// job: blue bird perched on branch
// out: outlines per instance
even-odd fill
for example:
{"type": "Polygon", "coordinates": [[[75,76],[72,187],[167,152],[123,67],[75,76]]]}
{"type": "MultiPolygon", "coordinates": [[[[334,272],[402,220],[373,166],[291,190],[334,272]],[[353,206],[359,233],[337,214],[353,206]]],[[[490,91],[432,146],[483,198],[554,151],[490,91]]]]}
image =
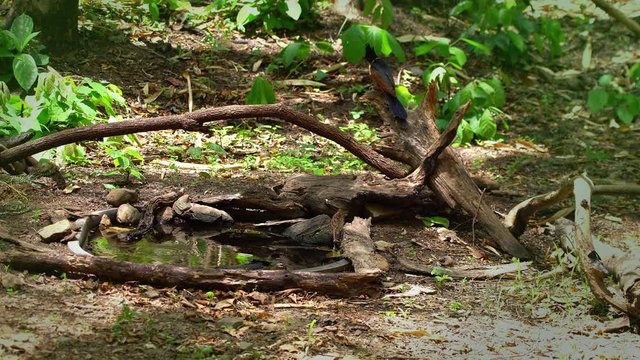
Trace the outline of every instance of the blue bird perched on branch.
{"type": "Polygon", "coordinates": [[[407,127],[407,112],[396,96],[395,88],[395,84],[391,70],[386,62],[381,58],[377,56],[373,48],[366,46],[366,58],[370,65],[369,70],[372,81],[380,91],[384,93],[390,111],[403,129],[407,127]]]}

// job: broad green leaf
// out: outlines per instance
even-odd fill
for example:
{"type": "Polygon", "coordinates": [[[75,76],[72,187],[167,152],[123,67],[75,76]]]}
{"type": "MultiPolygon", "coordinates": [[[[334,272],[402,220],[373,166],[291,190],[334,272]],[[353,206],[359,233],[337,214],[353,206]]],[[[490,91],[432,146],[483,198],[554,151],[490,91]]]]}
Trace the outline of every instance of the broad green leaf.
{"type": "Polygon", "coordinates": [[[32,56],[27,54],[19,54],[14,58],[13,63],[13,72],[16,79],[19,85],[25,90],[29,90],[35,82],[37,78],[38,73],[37,66],[32,56]]]}
{"type": "Polygon", "coordinates": [[[254,81],[253,85],[246,99],[246,104],[270,104],[276,102],[273,87],[269,81],[259,75],[254,81]]]}
{"type": "Polygon", "coordinates": [[[426,42],[419,45],[414,49],[416,56],[419,56],[427,54],[437,47],[443,47],[448,48],[448,43],[436,41],[429,41],[431,42],[426,42]]]}
{"type": "Polygon", "coordinates": [[[236,24],[239,30],[243,31],[245,30],[244,26],[255,19],[260,13],[258,9],[252,6],[247,4],[242,7],[238,13],[236,19],[236,24]]]}
{"type": "Polygon", "coordinates": [[[470,143],[473,139],[474,135],[474,133],[471,129],[469,124],[466,120],[462,120],[457,130],[457,135],[455,143],[456,145],[466,144],[470,143]]]}
{"type": "Polygon", "coordinates": [[[347,61],[353,64],[357,63],[363,59],[365,55],[366,39],[366,35],[364,31],[362,26],[358,25],[352,25],[349,29],[342,34],[342,38],[343,52],[345,57],[347,61]]]}
{"type": "Polygon", "coordinates": [[[598,82],[600,86],[605,86],[610,84],[613,80],[613,76],[610,74],[604,74],[599,78],[598,82]]]}
{"type": "Polygon", "coordinates": [[[390,0],[382,0],[382,7],[383,9],[381,15],[381,24],[383,28],[388,28],[388,26],[392,23],[393,19],[394,12],[393,7],[390,0]]]}
{"type": "Polygon", "coordinates": [[[405,86],[400,85],[396,87],[395,92],[397,97],[402,104],[405,108],[412,108],[415,104],[415,98],[405,86]]]}
{"type": "Polygon", "coordinates": [[[148,9],[151,16],[152,20],[157,21],[159,20],[160,11],[157,3],[149,3],[148,5],[148,9]]]}
{"type": "Polygon", "coordinates": [[[636,81],[640,80],[640,63],[636,63],[631,66],[628,72],[629,73],[629,77],[633,80],[636,81]]]}
{"type": "Polygon", "coordinates": [[[368,16],[371,15],[375,5],[376,5],[376,0],[366,0],[364,1],[363,14],[364,16],[368,16]]]}
{"type": "Polygon", "coordinates": [[[486,140],[492,139],[495,137],[497,130],[497,125],[490,110],[486,109],[480,117],[476,117],[472,119],[470,123],[471,129],[477,136],[479,139],[486,140]]]}
{"type": "Polygon", "coordinates": [[[448,219],[443,217],[437,216],[431,216],[433,217],[428,217],[422,218],[423,223],[425,227],[432,227],[436,225],[438,225],[447,228],[449,227],[450,223],[448,219]]]}
{"type": "Polygon", "coordinates": [[[376,53],[388,56],[392,53],[401,62],[405,62],[405,54],[399,42],[387,31],[376,26],[368,26],[366,29],[368,43],[376,49],[376,53]]]}
{"type": "Polygon", "coordinates": [[[304,61],[308,57],[310,50],[309,44],[304,42],[296,42],[286,46],[281,52],[279,56],[283,59],[284,67],[288,68],[296,61],[304,61]]]}
{"type": "Polygon", "coordinates": [[[453,46],[449,48],[449,52],[451,56],[451,60],[454,60],[456,64],[460,66],[461,67],[465,65],[467,61],[467,57],[464,51],[457,47],[453,47],[453,46]]]}
{"type": "Polygon", "coordinates": [[[494,77],[485,81],[493,88],[494,92],[492,96],[493,101],[493,105],[499,108],[503,107],[506,101],[506,97],[505,93],[504,88],[501,81],[496,77],[494,77]]]}
{"type": "Polygon", "coordinates": [[[621,121],[626,125],[630,125],[633,122],[634,116],[629,110],[629,109],[623,106],[618,106],[616,110],[616,114],[621,121]]]}
{"type": "Polygon", "coordinates": [[[299,0],[286,0],[287,9],[286,14],[294,20],[298,20],[302,12],[302,9],[300,5],[299,0]]]}
{"type": "Polygon", "coordinates": [[[464,38],[460,40],[464,41],[475,48],[478,52],[484,55],[491,55],[491,49],[485,45],[476,41],[470,39],[464,38]]]}
{"type": "Polygon", "coordinates": [[[336,51],[335,50],[331,43],[327,41],[319,41],[315,43],[316,48],[320,51],[326,54],[332,54],[336,51]]]}
{"type": "Polygon", "coordinates": [[[590,111],[595,114],[601,111],[606,107],[608,100],[609,96],[606,90],[602,88],[597,88],[591,90],[588,95],[588,99],[587,104],[590,111]]]}
{"type": "Polygon", "coordinates": [[[518,51],[522,52],[526,49],[525,48],[524,40],[521,35],[516,33],[512,31],[507,31],[507,34],[509,38],[518,51]]]}
{"type": "Polygon", "coordinates": [[[18,42],[17,47],[21,53],[28,42],[33,33],[34,24],[32,18],[26,14],[22,14],[14,19],[10,30],[12,34],[14,34],[18,42]]]}

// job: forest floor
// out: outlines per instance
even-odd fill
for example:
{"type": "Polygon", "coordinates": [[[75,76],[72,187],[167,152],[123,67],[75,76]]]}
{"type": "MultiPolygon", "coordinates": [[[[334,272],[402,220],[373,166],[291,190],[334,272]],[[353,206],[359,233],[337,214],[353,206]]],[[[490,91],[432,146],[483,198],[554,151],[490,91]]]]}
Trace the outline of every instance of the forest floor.
{"type": "MultiPolygon", "coordinates": [[[[60,359],[269,358],[364,359],[463,358],[637,358],[640,348],[637,328],[623,326],[624,316],[596,302],[581,274],[571,271],[549,278],[538,276],[555,265],[553,254],[558,240],[545,224],[531,226],[520,240],[537,254],[535,266],[513,278],[453,281],[403,273],[395,267],[394,257],[402,257],[431,266],[447,255],[458,265],[488,265],[508,263],[511,258],[490,251],[491,242],[473,227],[468,216],[444,211],[439,215],[448,217],[461,242],[443,242],[417,218],[373,223],[372,238],[394,244],[386,254],[393,267],[385,279],[385,294],[397,295],[410,288],[405,296],[343,299],[291,290],[273,293],[204,291],[101,282],[95,279],[18,273],[6,267],[1,274],[14,273],[25,283],[18,289],[0,290],[0,357],[4,359],[60,359]]],[[[555,190],[561,182],[584,172],[598,181],[637,182],[640,177],[640,126],[611,128],[609,116],[591,116],[586,107],[587,94],[602,73],[622,74],[628,62],[639,60],[640,48],[624,27],[598,19],[590,30],[593,52],[592,65],[585,71],[580,64],[586,40],[579,21],[567,15],[565,24],[567,54],[549,67],[554,76],[539,66],[502,71],[507,91],[508,130],[503,128],[504,141],[456,149],[472,174],[496,180],[501,189],[483,197],[501,214],[528,197],[555,190]]],[[[298,35],[317,40],[335,38],[343,18],[326,10],[318,32],[254,37],[209,26],[208,32],[190,31],[174,23],[154,28],[123,14],[91,7],[82,12],[84,45],[74,53],[52,59],[52,66],[62,74],[108,81],[121,87],[132,111],[125,118],[188,112],[185,71],[189,70],[193,79],[194,109],[242,103],[254,77],[256,61],[271,62],[283,43],[298,35]]],[[[325,174],[368,171],[337,147],[288,124],[245,120],[218,127],[210,138],[177,131],[138,135],[146,163],[139,166],[145,177],[126,186],[138,190],[142,201],[181,187],[194,197],[276,185],[293,173],[308,171],[325,174]],[[153,160],[205,163],[215,156],[214,171],[204,172],[159,164],[153,160]],[[214,142],[224,148],[225,154],[187,152],[188,147],[197,142],[214,142]],[[333,162],[320,162],[328,154],[333,162]],[[311,159],[302,163],[291,159],[311,159]]],[[[76,188],[69,194],[42,180],[0,188],[3,203],[27,207],[26,212],[0,218],[0,226],[25,240],[38,242],[35,232],[49,222],[56,210],[87,212],[106,208],[106,184],[122,183],[121,175],[106,175],[113,165],[95,144],[86,144],[90,165],[65,165],[62,170],[76,188]]],[[[318,115],[331,124],[353,129],[353,112],[362,112],[361,121],[380,128],[379,120],[360,103],[359,88],[369,89],[365,66],[347,65],[344,72],[326,78],[327,87],[320,90],[303,87],[276,88],[277,98],[318,115]]],[[[599,197],[593,201],[594,232],[614,245],[623,246],[622,240],[640,244],[640,203],[639,199],[599,197]]],[[[422,15],[398,5],[392,32],[454,36],[461,30],[444,21],[428,27],[422,15]]],[[[294,78],[340,61],[338,54],[312,58],[292,75],[280,69],[273,76],[278,79],[294,78]]],[[[473,78],[492,73],[494,65],[476,59],[466,67],[473,78]]],[[[565,203],[537,216],[541,219],[570,204],[565,203]]],[[[67,251],[64,244],[49,244],[61,252],[67,251]]],[[[411,68],[417,61],[410,56],[405,68],[411,68]]],[[[434,8],[431,16],[442,16],[442,9],[434,8]]]]}

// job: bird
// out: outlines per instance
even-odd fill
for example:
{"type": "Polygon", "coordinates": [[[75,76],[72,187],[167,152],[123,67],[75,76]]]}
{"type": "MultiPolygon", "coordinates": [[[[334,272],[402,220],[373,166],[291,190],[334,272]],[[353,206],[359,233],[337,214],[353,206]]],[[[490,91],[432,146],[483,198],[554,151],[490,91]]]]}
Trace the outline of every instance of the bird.
{"type": "Polygon", "coordinates": [[[403,129],[407,127],[407,113],[404,107],[398,99],[395,90],[395,84],[391,70],[387,63],[381,58],[377,56],[373,48],[366,46],[366,58],[370,65],[369,68],[370,77],[372,81],[379,90],[384,93],[390,111],[403,129]]]}

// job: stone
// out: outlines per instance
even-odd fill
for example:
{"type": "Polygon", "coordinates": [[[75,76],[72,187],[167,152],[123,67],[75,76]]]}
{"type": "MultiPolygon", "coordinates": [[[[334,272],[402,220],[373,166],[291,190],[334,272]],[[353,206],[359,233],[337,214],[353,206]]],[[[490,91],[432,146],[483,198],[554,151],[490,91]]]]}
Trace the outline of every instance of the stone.
{"type": "Polygon", "coordinates": [[[17,290],[21,288],[24,284],[25,283],[23,279],[16,275],[9,273],[3,273],[5,274],[0,274],[0,282],[5,289],[12,289],[17,290]]]}
{"type": "Polygon", "coordinates": [[[72,232],[71,225],[72,227],[70,220],[64,219],[53,224],[46,226],[38,231],[38,235],[41,237],[41,241],[47,243],[58,241],[72,232]]]}
{"type": "Polygon", "coordinates": [[[158,222],[161,224],[166,224],[171,222],[174,216],[174,212],[172,208],[168,206],[164,208],[159,217],[158,222]]]}
{"type": "Polygon", "coordinates": [[[384,252],[390,249],[394,246],[394,244],[381,240],[375,242],[374,243],[376,250],[384,252]]]}
{"type": "Polygon", "coordinates": [[[178,215],[181,216],[193,206],[189,200],[189,196],[190,195],[186,194],[177,199],[174,203],[172,207],[173,211],[178,215]]]}
{"type": "Polygon", "coordinates": [[[209,206],[197,204],[193,204],[189,210],[184,214],[190,219],[206,223],[225,222],[229,223],[233,222],[233,218],[226,212],[209,206]]]}
{"type": "Polygon", "coordinates": [[[138,201],[138,193],[134,190],[123,188],[117,188],[119,189],[114,189],[109,192],[106,198],[106,202],[112,206],[117,207],[123,204],[128,203],[134,203],[138,201]]]}
{"type": "Polygon", "coordinates": [[[240,317],[223,317],[216,322],[219,328],[226,328],[237,329],[244,324],[244,319],[240,317]]]}
{"type": "Polygon", "coordinates": [[[103,214],[100,221],[99,225],[99,229],[103,230],[112,226],[112,224],[111,220],[108,215],[104,214],[103,214]]]}
{"type": "Polygon", "coordinates": [[[57,209],[52,212],[50,218],[51,216],[51,220],[53,223],[67,219],[67,211],[63,209],[57,209]]]}
{"type": "Polygon", "coordinates": [[[141,215],[140,211],[138,209],[127,203],[128,204],[123,204],[118,207],[117,214],[117,219],[118,223],[122,224],[131,225],[136,224],[140,221],[141,215]]]}

